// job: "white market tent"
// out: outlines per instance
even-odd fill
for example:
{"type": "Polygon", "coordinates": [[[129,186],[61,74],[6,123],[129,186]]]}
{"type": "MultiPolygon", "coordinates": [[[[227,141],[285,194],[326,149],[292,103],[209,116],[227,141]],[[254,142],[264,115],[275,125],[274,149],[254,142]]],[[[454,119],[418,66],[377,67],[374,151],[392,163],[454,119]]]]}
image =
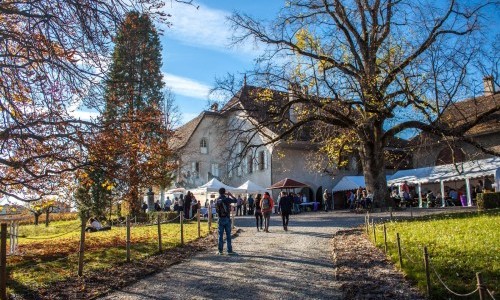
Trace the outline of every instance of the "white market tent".
{"type": "MultiPolygon", "coordinates": [[[[419,189],[419,196],[421,193],[421,184],[430,183],[441,183],[441,194],[444,194],[444,186],[443,182],[448,181],[452,181],[465,180],[466,186],[466,193],[468,205],[471,206],[472,202],[470,194],[470,179],[475,178],[479,178],[492,175],[495,177],[496,189],[499,189],[498,184],[499,178],[497,178],[500,167],[500,157],[494,157],[485,159],[463,162],[464,163],[451,164],[406,170],[397,171],[388,181],[388,184],[401,184],[406,181],[411,184],[417,184],[419,189]]],[[[421,204],[421,200],[419,197],[419,201],[421,204]]]]}
{"type": "Polygon", "coordinates": [[[203,185],[198,187],[195,189],[191,190],[193,193],[202,191],[207,193],[214,192],[218,192],[220,188],[225,188],[227,192],[228,191],[234,193],[240,193],[244,192],[244,190],[227,185],[221,182],[215,178],[214,178],[210,180],[210,181],[203,185]]]}
{"type": "Polygon", "coordinates": [[[359,187],[365,187],[365,183],[364,176],[345,176],[333,187],[332,192],[337,192],[341,191],[354,190],[358,188],[359,187]]]}
{"type": "MultiPolygon", "coordinates": [[[[364,188],[365,187],[365,183],[364,176],[345,176],[333,187],[332,192],[346,191],[350,190],[354,190],[360,187],[364,188]]],[[[386,176],[387,180],[388,180],[390,176],[386,176]]]]}
{"type": "Polygon", "coordinates": [[[260,186],[253,182],[249,180],[248,180],[237,188],[237,189],[244,190],[244,192],[249,194],[258,193],[264,193],[266,190],[266,188],[260,186]]]}
{"type": "Polygon", "coordinates": [[[406,181],[409,183],[433,183],[443,181],[450,181],[463,180],[467,178],[477,178],[494,175],[497,169],[500,168],[500,157],[494,157],[480,160],[468,161],[463,163],[451,164],[398,171],[392,176],[388,182],[388,184],[400,184],[406,181]]]}

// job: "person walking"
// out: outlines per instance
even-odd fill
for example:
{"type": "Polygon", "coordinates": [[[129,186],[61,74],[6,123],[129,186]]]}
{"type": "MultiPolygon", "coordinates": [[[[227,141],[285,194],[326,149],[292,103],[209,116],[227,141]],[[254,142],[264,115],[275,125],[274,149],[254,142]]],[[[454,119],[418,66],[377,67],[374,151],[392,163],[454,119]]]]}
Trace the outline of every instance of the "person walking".
{"type": "Polygon", "coordinates": [[[261,206],[262,195],[260,194],[258,194],[255,200],[255,214],[257,231],[259,231],[259,218],[260,220],[260,230],[263,230],[263,216],[261,206]]]}
{"type": "Polygon", "coordinates": [[[217,254],[222,256],[223,252],[224,240],[223,241],[224,232],[226,233],[227,251],[229,255],[234,255],[237,253],[233,252],[231,240],[231,218],[230,220],[231,203],[237,203],[237,199],[229,192],[226,193],[225,188],[219,188],[219,196],[215,203],[216,210],[219,218],[218,221],[218,250],[217,254]]]}
{"type": "Polygon", "coordinates": [[[243,207],[243,214],[244,216],[247,215],[247,199],[246,195],[243,199],[242,205],[243,207]]]}
{"type": "Polygon", "coordinates": [[[325,188],[325,190],[323,194],[323,204],[324,208],[323,206],[325,212],[328,212],[328,192],[325,188]]]}
{"type": "Polygon", "coordinates": [[[193,194],[192,198],[191,207],[191,218],[194,218],[195,214],[196,215],[198,208],[198,202],[194,196],[193,194]]]}
{"type": "Polygon", "coordinates": [[[289,217],[292,211],[293,203],[293,198],[285,192],[282,192],[282,196],[280,199],[279,205],[281,213],[283,225],[284,230],[287,231],[288,227],[289,217]]]}
{"type": "Polygon", "coordinates": [[[237,202],[236,216],[238,216],[242,215],[242,210],[243,198],[242,200],[241,195],[238,195],[237,202]]]}
{"type": "Polygon", "coordinates": [[[274,201],[273,200],[268,192],[265,192],[264,195],[263,199],[261,201],[261,210],[263,215],[264,221],[264,230],[265,232],[269,232],[270,219],[273,209],[274,205],[274,201]]]}
{"type": "Polygon", "coordinates": [[[193,195],[189,190],[184,198],[183,206],[184,216],[185,219],[189,219],[190,215],[191,203],[192,203],[193,195]]]}
{"type": "Polygon", "coordinates": [[[168,196],[167,196],[164,206],[164,211],[170,211],[172,203],[172,202],[168,196]]]}
{"type": "Polygon", "coordinates": [[[249,215],[253,215],[254,213],[254,207],[255,203],[253,198],[251,193],[250,195],[249,193],[248,204],[248,213],[249,215]]]}

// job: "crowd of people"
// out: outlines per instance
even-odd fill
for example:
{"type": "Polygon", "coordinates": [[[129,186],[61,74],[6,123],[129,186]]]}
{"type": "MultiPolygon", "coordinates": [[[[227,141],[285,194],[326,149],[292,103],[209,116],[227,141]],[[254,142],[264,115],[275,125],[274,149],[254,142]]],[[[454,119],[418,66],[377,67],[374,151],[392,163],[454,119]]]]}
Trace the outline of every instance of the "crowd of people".
{"type": "Polygon", "coordinates": [[[353,210],[358,209],[364,209],[371,208],[373,204],[373,194],[371,193],[366,189],[364,189],[360,187],[358,187],[358,189],[351,191],[347,191],[345,197],[346,197],[349,209],[353,210]]]}
{"type": "MultiPolygon", "coordinates": [[[[444,195],[442,195],[441,191],[434,191],[431,189],[427,189],[423,191],[421,196],[422,200],[422,205],[425,207],[435,207],[442,206],[444,199],[444,204],[447,206],[461,206],[468,205],[460,199],[464,199],[466,192],[465,185],[457,189],[447,186],[444,188],[444,195]]],[[[412,187],[405,181],[401,186],[401,191],[395,186],[390,186],[390,197],[394,202],[396,207],[407,206],[418,206],[418,201],[419,197],[416,189],[412,187]]],[[[472,201],[475,201],[477,194],[481,193],[485,190],[491,189],[491,183],[488,188],[488,183],[483,183],[482,179],[478,181],[471,189],[471,195],[472,201]]]]}
{"type": "MultiPolygon", "coordinates": [[[[165,201],[163,205],[157,200],[154,204],[154,211],[160,212],[163,211],[167,212],[169,211],[173,211],[183,215],[184,218],[191,218],[195,216],[201,207],[201,201],[197,200],[192,192],[188,191],[185,196],[181,194],[173,199],[173,201],[167,196],[165,201]]],[[[145,214],[149,207],[146,202],[143,202],[142,209],[145,214]]]]}

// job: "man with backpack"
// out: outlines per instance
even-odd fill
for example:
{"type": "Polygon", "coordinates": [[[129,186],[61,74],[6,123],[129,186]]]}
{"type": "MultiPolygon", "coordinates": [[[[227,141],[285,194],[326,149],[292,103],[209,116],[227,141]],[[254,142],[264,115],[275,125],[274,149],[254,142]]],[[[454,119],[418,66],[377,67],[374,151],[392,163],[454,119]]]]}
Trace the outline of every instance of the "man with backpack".
{"type": "Polygon", "coordinates": [[[264,230],[265,232],[269,232],[270,219],[273,209],[274,205],[274,201],[273,200],[268,192],[265,192],[264,195],[263,199],[261,201],[261,209],[264,219],[264,230]]]}
{"type": "Polygon", "coordinates": [[[222,256],[223,252],[223,247],[224,243],[223,238],[224,232],[226,233],[227,249],[229,255],[235,255],[236,253],[232,251],[231,234],[231,221],[230,216],[231,206],[230,208],[231,203],[237,203],[237,199],[229,192],[226,194],[225,188],[219,188],[219,196],[215,203],[216,211],[218,215],[218,235],[219,233],[218,242],[218,250],[217,254],[222,256]]]}
{"type": "Polygon", "coordinates": [[[284,230],[287,231],[288,227],[289,217],[292,211],[293,204],[293,200],[292,196],[287,194],[286,192],[282,192],[282,195],[280,199],[279,205],[281,213],[283,225],[284,230]]]}

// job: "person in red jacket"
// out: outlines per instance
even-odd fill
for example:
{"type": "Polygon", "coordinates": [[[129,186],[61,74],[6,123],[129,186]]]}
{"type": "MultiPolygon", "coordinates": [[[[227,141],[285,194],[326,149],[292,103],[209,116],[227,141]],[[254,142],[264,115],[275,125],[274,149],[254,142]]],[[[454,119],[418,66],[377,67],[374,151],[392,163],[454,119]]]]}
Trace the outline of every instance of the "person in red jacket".
{"type": "Polygon", "coordinates": [[[261,210],[264,217],[264,230],[265,232],[269,232],[269,227],[270,219],[273,209],[274,205],[274,201],[273,200],[268,192],[265,192],[264,195],[263,199],[261,201],[261,210]]]}

